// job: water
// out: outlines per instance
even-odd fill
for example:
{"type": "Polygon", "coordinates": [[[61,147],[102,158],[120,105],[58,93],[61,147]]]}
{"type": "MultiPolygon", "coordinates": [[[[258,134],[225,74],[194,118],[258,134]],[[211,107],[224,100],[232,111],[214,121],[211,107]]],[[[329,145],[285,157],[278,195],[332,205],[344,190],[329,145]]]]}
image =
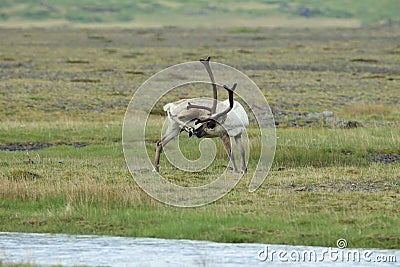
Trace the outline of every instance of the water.
{"type": "Polygon", "coordinates": [[[30,263],[45,266],[55,265],[72,266],[80,265],[91,266],[288,266],[291,262],[298,266],[400,266],[400,250],[384,250],[348,249],[257,244],[240,244],[218,243],[204,241],[182,240],[171,240],[152,238],[136,238],[101,236],[50,234],[16,233],[0,233],[0,259],[5,263],[30,263]]]}

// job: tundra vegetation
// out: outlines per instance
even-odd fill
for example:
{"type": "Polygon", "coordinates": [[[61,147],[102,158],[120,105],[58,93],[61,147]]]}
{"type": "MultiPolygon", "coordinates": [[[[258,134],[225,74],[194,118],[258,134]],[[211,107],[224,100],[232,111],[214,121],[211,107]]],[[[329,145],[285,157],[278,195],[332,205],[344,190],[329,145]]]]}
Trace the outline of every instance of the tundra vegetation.
{"type": "MultiPolygon", "coordinates": [[[[2,28],[0,32],[0,150],[0,231],[10,231],[113,235],[170,238],[202,239],[222,242],[256,242],[282,244],[328,246],[334,247],[338,238],[346,238],[350,247],[399,248],[400,140],[400,72],[400,27],[395,25],[380,25],[354,29],[338,28],[260,28],[186,29],[173,27],[155,28],[2,28]],[[213,56],[213,60],[233,66],[251,77],[264,93],[275,115],[277,127],[277,148],[273,166],[261,188],[252,194],[246,189],[255,168],[259,143],[250,139],[257,134],[257,126],[250,124],[247,130],[251,149],[247,173],[235,188],[223,198],[211,204],[196,208],[179,208],[167,206],[152,199],[137,186],[126,167],[121,144],[121,130],[125,109],[138,86],[154,73],[174,64],[197,60],[208,55],[213,56]]],[[[218,151],[216,160],[206,171],[188,174],[175,169],[162,157],[160,163],[160,173],[174,183],[185,186],[197,186],[213,180],[229,162],[221,142],[216,140],[218,151]]],[[[153,160],[156,143],[161,137],[160,128],[166,118],[162,106],[182,98],[198,97],[188,88],[166,94],[154,108],[147,124],[146,137],[149,156],[153,160]]],[[[198,140],[182,135],[180,140],[183,153],[192,160],[199,156],[198,140]]],[[[208,86],[201,94],[210,96],[211,92],[208,86]]]]}

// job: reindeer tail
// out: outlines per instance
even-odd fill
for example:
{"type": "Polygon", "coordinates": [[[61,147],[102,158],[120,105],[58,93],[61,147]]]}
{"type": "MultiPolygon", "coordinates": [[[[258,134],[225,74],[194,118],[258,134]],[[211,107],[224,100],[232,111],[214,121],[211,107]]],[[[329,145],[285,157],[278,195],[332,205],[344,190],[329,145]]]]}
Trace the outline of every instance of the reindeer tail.
{"type": "Polygon", "coordinates": [[[165,105],[164,104],[163,110],[167,112],[168,114],[169,112],[175,105],[173,103],[169,103],[165,105]]]}

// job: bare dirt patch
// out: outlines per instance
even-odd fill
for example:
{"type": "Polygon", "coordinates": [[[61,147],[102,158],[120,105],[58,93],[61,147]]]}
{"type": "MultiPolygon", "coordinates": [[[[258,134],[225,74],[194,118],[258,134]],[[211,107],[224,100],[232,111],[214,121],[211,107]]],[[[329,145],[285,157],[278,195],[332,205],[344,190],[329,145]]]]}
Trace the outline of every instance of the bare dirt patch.
{"type": "MultiPolygon", "coordinates": [[[[56,144],[37,142],[28,142],[24,143],[17,143],[4,145],[0,145],[0,151],[34,151],[43,149],[54,146],[56,144]]],[[[84,143],[72,143],[70,144],[65,144],[71,146],[72,146],[76,148],[80,148],[88,145],[84,143]]]]}
{"type": "Polygon", "coordinates": [[[392,153],[394,154],[387,153],[389,154],[383,153],[379,154],[374,154],[374,155],[371,160],[373,162],[375,162],[387,164],[394,163],[399,163],[400,161],[400,154],[392,153]]]}

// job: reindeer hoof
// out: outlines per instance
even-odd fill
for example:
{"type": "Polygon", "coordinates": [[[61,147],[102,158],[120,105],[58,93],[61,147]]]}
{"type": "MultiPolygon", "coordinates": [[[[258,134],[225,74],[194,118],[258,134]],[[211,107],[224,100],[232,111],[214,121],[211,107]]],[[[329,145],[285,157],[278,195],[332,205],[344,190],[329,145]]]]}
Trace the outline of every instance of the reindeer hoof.
{"type": "Polygon", "coordinates": [[[229,166],[230,167],[227,167],[228,170],[234,173],[240,173],[237,169],[229,166]]]}

